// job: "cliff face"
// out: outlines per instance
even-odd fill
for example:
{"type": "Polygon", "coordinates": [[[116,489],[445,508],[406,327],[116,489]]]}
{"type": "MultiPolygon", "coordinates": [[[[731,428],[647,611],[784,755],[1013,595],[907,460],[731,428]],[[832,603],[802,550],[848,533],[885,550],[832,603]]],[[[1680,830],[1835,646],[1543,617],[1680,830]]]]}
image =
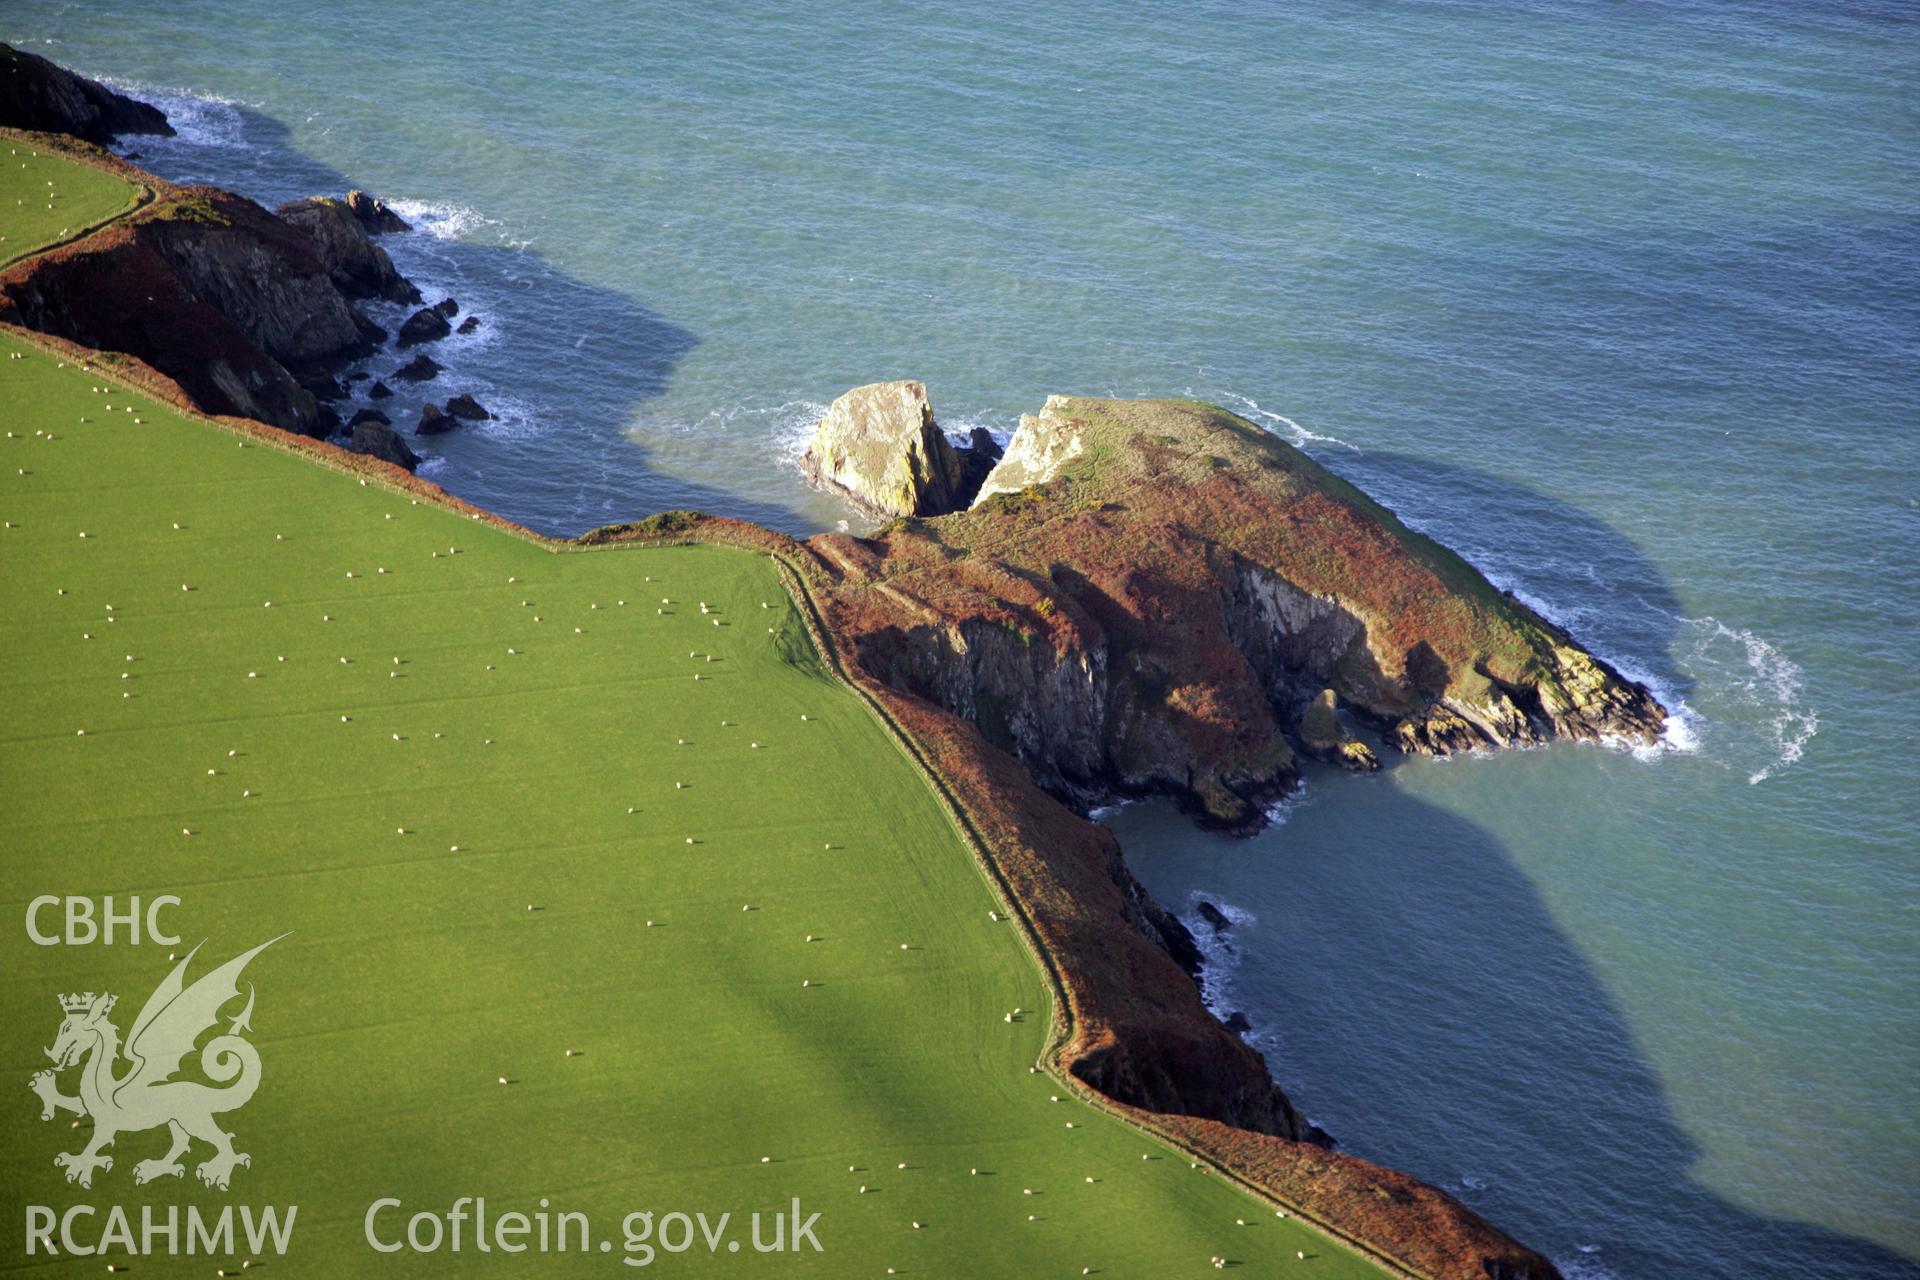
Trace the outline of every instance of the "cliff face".
{"type": "Polygon", "coordinates": [[[869,541],[829,534],[814,544],[842,573],[833,621],[867,672],[977,724],[990,742],[1016,755],[1051,792],[1083,807],[1116,794],[1172,794],[1208,826],[1250,831],[1294,777],[1297,746],[1363,769],[1372,752],[1331,732],[1341,707],[1401,751],[1435,754],[1564,738],[1654,740],[1665,720],[1657,702],[1453,555],[1296,450],[1226,411],[1187,402],[1055,399],[1024,423],[970,510],[935,520],[903,520],[869,541]],[[1301,722],[1316,701],[1324,705],[1305,734],[1301,722]]]}
{"type": "MultiPolygon", "coordinates": [[[[330,279],[346,297],[375,298],[402,304],[418,304],[422,299],[418,290],[401,276],[386,251],[372,240],[368,222],[362,219],[344,199],[315,196],[283,204],[275,211],[277,218],[304,234],[319,256],[330,279]]],[[[370,201],[384,211],[386,206],[370,201]]]]}
{"type": "Polygon", "coordinates": [[[120,134],[172,135],[175,131],[160,110],[126,97],[37,56],[0,43],[0,126],[74,136],[99,145],[108,145],[120,134]]]}
{"type": "Polygon", "coordinates": [[[0,318],[92,347],[135,356],[176,381],[204,412],[255,418],[301,434],[325,435],[336,423],[299,381],[374,349],[385,335],[340,292],[312,241],[253,202],[212,187],[177,188],[140,174],[156,192],[155,200],[137,213],[81,240],[0,271],[0,318]]]}

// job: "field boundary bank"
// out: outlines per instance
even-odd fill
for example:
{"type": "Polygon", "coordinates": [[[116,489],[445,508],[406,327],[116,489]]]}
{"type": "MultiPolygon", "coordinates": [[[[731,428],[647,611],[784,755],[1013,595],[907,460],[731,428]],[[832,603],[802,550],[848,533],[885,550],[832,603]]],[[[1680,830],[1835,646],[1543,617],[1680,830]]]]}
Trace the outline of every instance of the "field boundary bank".
{"type": "Polygon", "coordinates": [[[58,135],[0,127],[0,138],[39,148],[122,179],[135,187],[132,199],[118,210],[86,225],[61,238],[0,258],[0,270],[6,270],[40,255],[73,245],[145,208],[158,198],[159,192],[145,172],[102,149],[58,135]]]}

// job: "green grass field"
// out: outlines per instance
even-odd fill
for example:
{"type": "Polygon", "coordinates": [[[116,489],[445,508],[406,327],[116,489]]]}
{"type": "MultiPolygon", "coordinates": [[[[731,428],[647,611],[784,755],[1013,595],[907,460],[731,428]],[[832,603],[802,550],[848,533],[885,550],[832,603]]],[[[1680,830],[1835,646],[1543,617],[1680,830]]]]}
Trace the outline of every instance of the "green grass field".
{"type": "Polygon", "coordinates": [[[137,185],[115,175],[30,144],[0,139],[0,228],[0,266],[9,263],[33,251],[65,240],[134,206],[142,191],[137,185]]]}
{"type": "MultiPolygon", "coordinates": [[[[5,749],[0,758],[1,1072],[15,1096],[0,1108],[0,1170],[9,1271],[64,1276],[102,1260],[24,1258],[24,1205],[299,1205],[293,1248],[268,1276],[619,1273],[621,1220],[630,1210],[732,1212],[737,1241],[752,1210],[819,1210],[820,1254],[659,1254],[660,1269],[830,1276],[1201,1276],[1221,1254],[1255,1274],[1376,1275],[1370,1266],[1028,1070],[1046,1042],[1046,987],[927,785],[864,705],[824,673],[768,561],[723,547],[556,551],[185,416],[0,334],[0,517],[5,749]],[[67,1184],[53,1157],[85,1142],[64,1115],[44,1124],[26,1083],[55,1037],[64,991],[114,990],[122,1032],[170,966],[167,946],[34,946],[20,923],[35,895],[166,895],[185,949],[207,939],[194,974],[288,930],[248,970],[265,1083],[226,1123],[252,1160],[224,1194],[186,1177],[135,1187],[132,1165],[165,1149],[164,1130],[123,1135],[89,1191],[67,1184]],[[374,1254],[362,1240],[366,1207],[385,1195],[405,1202],[381,1227],[482,1194],[494,1212],[582,1210],[611,1255],[374,1254]]],[[[211,1275],[212,1260],[141,1258],[134,1275],[211,1275]]]]}

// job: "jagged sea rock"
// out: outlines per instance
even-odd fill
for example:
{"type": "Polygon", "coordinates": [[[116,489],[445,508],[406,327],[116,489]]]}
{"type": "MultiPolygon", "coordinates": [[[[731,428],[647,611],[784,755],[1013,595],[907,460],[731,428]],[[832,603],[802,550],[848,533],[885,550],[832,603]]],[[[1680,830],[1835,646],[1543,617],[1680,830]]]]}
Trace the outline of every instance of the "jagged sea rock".
{"type": "Polygon", "coordinates": [[[369,455],[413,471],[422,459],[388,426],[373,422],[365,422],[353,429],[348,447],[353,452],[369,455]]]}
{"type": "Polygon", "coordinates": [[[452,331],[446,315],[438,305],[419,309],[407,318],[399,328],[396,345],[402,349],[427,342],[436,341],[447,336],[452,331]]]}
{"type": "Polygon", "coordinates": [[[37,55],[0,43],[0,125],[32,131],[67,134],[105,147],[121,134],[173,135],[175,131],[163,112],[69,71],[37,55]]]}
{"type": "Polygon", "coordinates": [[[366,423],[373,423],[382,426],[391,426],[391,419],[384,413],[378,410],[369,408],[363,408],[353,414],[346,425],[350,431],[356,429],[366,423]]]}
{"type": "Polygon", "coordinates": [[[1084,451],[1082,433],[1073,419],[1062,411],[1067,397],[1049,396],[1039,415],[1023,415],[1009,444],[973,499],[973,505],[977,506],[998,494],[1010,494],[1049,482],[1084,451]]]}
{"type": "Polygon", "coordinates": [[[842,395],[830,405],[802,459],[802,467],[812,479],[844,492],[863,508],[884,516],[935,516],[964,507],[963,492],[965,466],[937,424],[923,383],[907,380],[864,385],[842,395]]]}
{"type": "Polygon", "coordinates": [[[444,433],[452,430],[460,423],[458,418],[446,412],[438,404],[428,403],[422,407],[415,433],[419,435],[431,435],[444,433]]]}
{"type": "Polygon", "coordinates": [[[469,394],[462,393],[452,397],[446,402],[445,411],[451,417],[467,421],[482,421],[491,420],[495,417],[469,394]]]}
{"type": "Polygon", "coordinates": [[[348,209],[370,234],[383,234],[411,231],[411,226],[384,202],[356,189],[348,191],[345,202],[348,209]]]}
{"type": "Polygon", "coordinates": [[[470,314],[464,318],[456,328],[457,333],[464,335],[474,332],[481,324],[479,317],[470,314]]]}
{"type": "Polygon", "coordinates": [[[395,370],[390,376],[397,381],[416,383],[428,381],[435,379],[444,368],[425,353],[420,353],[404,365],[395,370]]]}
{"type": "Polygon", "coordinates": [[[396,303],[420,303],[421,293],[397,271],[385,249],[372,241],[366,223],[356,216],[345,200],[317,195],[281,205],[276,212],[281,219],[301,231],[312,242],[327,271],[341,291],[352,297],[381,299],[396,303]]]}
{"type": "Polygon", "coordinates": [[[389,385],[385,381],[375,380],[367,392],[370,399],[382,399],[391,397],[394,393],[389,385]]]}

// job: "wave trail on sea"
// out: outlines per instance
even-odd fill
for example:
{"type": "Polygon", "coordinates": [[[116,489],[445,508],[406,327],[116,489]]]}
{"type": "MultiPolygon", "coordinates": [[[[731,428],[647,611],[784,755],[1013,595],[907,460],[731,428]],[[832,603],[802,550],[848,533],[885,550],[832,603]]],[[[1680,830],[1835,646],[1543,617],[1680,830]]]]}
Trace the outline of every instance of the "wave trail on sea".
{"type": "Polygon", "coordinates": [[[1800,761],[1820,726],[1818,710],[1806,700],[1803,670],[1774,644],[1748,629],[1731,627],[1711,616],[1676,620],[1694,632],[1695,638],[1684,663],[1728,703],[1723,718],[1755,726],[1771,758],[1751,769],[1746,779],[1750,786],[1760,784],[1800,761]]]}
{"type": "Polygon", "coordinates": [[[1182,393],[1190,397],[1222,404],[1286,440],[1297,448],[1305,449],[1312,445],[1325,445],[1363,454],[1362,448],[1336,436],[1310,430],[1291,418],[1263,408],[1251,397],[1229,390],[1189,388],[1182,393]]]}

